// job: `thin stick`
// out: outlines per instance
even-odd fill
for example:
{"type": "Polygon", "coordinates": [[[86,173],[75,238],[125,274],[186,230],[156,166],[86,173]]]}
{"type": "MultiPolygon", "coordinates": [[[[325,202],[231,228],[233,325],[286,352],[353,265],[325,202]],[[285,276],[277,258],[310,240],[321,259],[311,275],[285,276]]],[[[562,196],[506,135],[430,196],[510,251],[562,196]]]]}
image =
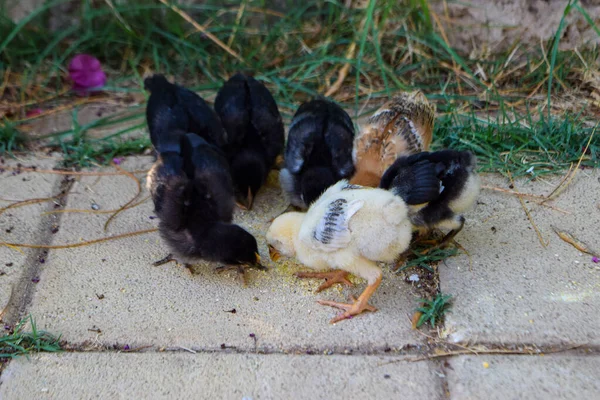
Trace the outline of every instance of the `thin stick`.
{"type": "Polygon", "coordinates": [[[45,198],[37,198],[20,201],[11,204],[5,207],[0,209],[0,215],[2,214],[9,209],[16,208],[32,204],[43,203],[43,202],[52,201],[60,198],[65,196],[68,193],[64,192],[54,196],[45,198]]]}
{"type": "MultiPolygon", "coordinates": [[[[54,210],[42,213],[41,216],[60,213],[80,213],[101,214],[110,214],[118,211],[118,209],[106,210],[102,210],[80,209],[57,209],[59,210],[54,210]]],[[[147,196],[138,202],[123,208],[124,210],[136,207],[142,204],[148,200],[152,196],[147,196]]]]}
{"type": "Polygon", "coordinates": [[[191,24],[199,31],[205,35],[216,44],[223,49],[228,53],[240,61],[245,64],[246,62],[241,56],[220,40],[211,33],[207,31],[204,27],[199,24],[194,20],[186,13],[178,7],[174,5],[170,4],[165,0],[158,0],[162,3],[178,14],[184,19],[191,24]]]}
{"type": "MultiPolygon", "coordinates": [[[[69,175],[88,176],[112,176],[123,175],[123,172],[98,172],[76,171],[50,170],[41,170],[37,168],[19,167],[2,167],[3,169],[8,170],[12,170],[28,172],[33,172],[47,174],[69,175]]],[[[138,174],[147,173],[149,170],[136,170],[132,171],[126,171],[132,174],[138,174]]]]}
{"type": "Polygon", "coordinates": [[[536,199],[541,199],[539,200],[533,200],[534,203],[554,210],[568,215],[572,214],[570,211],[564,210],[558,207],[544,203],[549,199],[545,196],[524,193],[507,189],[500,188],[483,185],[482,188],[484,189],[491,190],[514,195],[518,196],[529,197],[536,199]]]}
{"type": "MultiPolygon", "coordinates": [[[[548,354],[552,354],[572,350],[580,347],[583,345],[575,345],[564,348],[555,350],[543,351],[539,352],[532,349],[522,350],[498,349],[489,349],[478,351],[476,351],[478,355],[489,354],[502,354],[525,355],[548,354]]],[[[444,353],[433,354],[426,356],[409,359],[407,360],[411,362],[415,362],[438,358],[452,356],[456,355],[471,354],[473,349],[469,349],[467,350],[461,350],[451,351],[444,353]]]]}
{"type": "Polygon", "coordinates": [[[553,191],[547,196],[546,196],[545,200],[550,200],[550,198],[554,196],[554,195],[564,183],[568,178],[573,169],[573,165],[572,162],[567,172],[553,191]]]}
{"type": "MultiPolygon", "coordinates": [[[[572,173],[564,185],[554,192],[553,193],[553,197],[557,196],[565,190],[570,184],[577,173],[578,170],[585,155],[594,136],[598,125],[596,125],[592,131],[592,132],[585,147],[582,152],[580,157],[572,173]]],[[[550,195],[549,198],[550,200],[550,195]]]]}
{"type": "Polygon", "coordinates": [[[474,351],[478,355],[508,354],[519,355],[529,355],[552,354],[573,350],[585,345],[580,344],[558,349],[544,351],[536,350],[531,348],[522,350],[502,349],[488,349],[478,350],[470,348],[426,355],[421,357],[406,357],[398,360],[394,360],[379,364],[377,366],[381,366],[405,361],[414,362],[422,361],[439,358],[449,357],[457,355],[472,354],[474,351]]]}
{"type": "MultiPolygon", "coordinates": [[[[347,76],[351,66],[350,62],[346,62],[343,66],[338,73],[338,77],[334,83],[325,94],[326,97],[330,97],[340,89],[343,83],[347,76]]],[[[346,55],[346,59],[352,59],[354,56],[356,48],[356,43],[354,40],[349,46],[346,55]]]]}
{"type": "Polygon", "coordinates": [[[244,1],[241,6],[238,10],[236,17],[236,23],[229,39],[227,46],[231,47],[235,37],[241,21],[241,19],[244,13],[246,6],[246,1],[244,1]]]}
{"type": "Polygon", "coordinates": [[[45,249],[61,249],[81,247],[98,243],[100,243],[112,240],[136,236],[144,234],[151,233],[158,231],[157,227],[149,229],[126,233],[92,240],[79,243],[75,243],[62,245],[42,245],[30,244],[10,243],[0,242],[0,245],[28,248],[45,249]]]}
{"type": "MultiPolygon", "coordinates": [[[[517,195],[522,207],[526,214],[537,235],[539,240],[543,247],[547,247],[547,245],[544,241],[542,236],[530,213],[525,204],[521,195],[517,195]]],[[[514,187],[514,181],[510,172],[511,171],[507,171],[510,180],[514,187]]]]}
{"type": "Polygon", "coordinates": [[[109,217],[104,226],[104,230],[107,230],[110,223],[119,213],[128,208],[128,206],[134,202],[140,195],[142,190],[140,181],[132,174],[118,166],[119,165],[114,164],[115,168],[121,172],[135,181],[137,186],[137,192],[134,197],[121,207],[113,214],[109,217]]]}
{"type": "Polygon", "coordinates": [[[526,197],[537,198],[545,200],[547,197],[542,195],[538,195],[530,194],[512,190],[495,187],[491,186],[483,185],[480,187],[483,189],[496,191],[526,197]]]}
{"type": "Polygon", "coordinates": [[[0,97],[1,99],[3,95],[6,87],[8,83],[11,71],[10,68],[10,66],[8,66],[5,72],[3,81],[1,86],[0,87],[0,97]]]}

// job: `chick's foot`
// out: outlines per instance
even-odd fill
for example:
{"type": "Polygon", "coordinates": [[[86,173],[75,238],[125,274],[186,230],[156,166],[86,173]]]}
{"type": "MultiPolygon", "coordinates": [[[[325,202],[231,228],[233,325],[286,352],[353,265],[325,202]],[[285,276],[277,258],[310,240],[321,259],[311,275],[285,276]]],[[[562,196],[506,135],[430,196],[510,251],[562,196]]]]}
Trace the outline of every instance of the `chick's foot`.
{"type": "Polygon", "coordinates": [[[339,308],[345,310],[345,312],[333,318],[330,322],[332,324],[352,317],[366,311],[374,312],[378,310],[367,302],[379,286],[381,282],[381,275],[373,283],[368,285],[358,299],[353,298],[353,304],[340,303],[331,301],[321,300],[318,301],[319,304],[339,308]]]}
{"type": "Polygon", "coordinates": [[[335,271],[321,272],[301,272],[294,274],[299,278],[312,278],[325,279],[325,281],[317,288],[316,293],[321,292],[321,291],[330,287],[336,283],[338,283],[349,286],[353,286],[352,282],[348,280],[349,273],[345,271],[341,270],[333,270],[335,271]]]}
{"type": "Polygon", "coordinates": [[[157,261],[152,264],[154,266],[160,266],[166,264],[170,262],[176,262],[177,264],[177,260],[174,258],[172,254],[169,254],[165,257],[157,261]]]}
{"type": "Polygon", "coordinates": [[[318,300],[319,304],[333,307],[341,309],[346,311],[343,313],[338,315],[331,320],[330,323],[336,323],[343,320],[351,318],[363,312],[368,311],[374,312],[378,310],[366,301],[362,301],[353,297],[353,304],[348,304],[325,300],[318,300]]]}
{"type": "Polygon", "coordinates": [[[247,269],[255,268],[261,270],[266,270],[266,268],[262,266],[254,265],[230,265],[226,266],[217,267],[214,271],[216,273],[222,273],[228,271],[234,270],[238,273],[238,277],[241,279],[244,286],[247,286],[247,281],[245,273],[247,269]]]}

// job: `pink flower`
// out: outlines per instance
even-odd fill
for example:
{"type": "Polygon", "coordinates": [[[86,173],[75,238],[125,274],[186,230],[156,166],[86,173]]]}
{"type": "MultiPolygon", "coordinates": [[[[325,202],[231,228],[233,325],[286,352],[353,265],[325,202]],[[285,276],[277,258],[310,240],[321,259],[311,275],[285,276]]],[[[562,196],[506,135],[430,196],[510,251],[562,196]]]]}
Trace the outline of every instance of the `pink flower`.
{"type": "Polygon", "coordinates": [[[600,261],[600,259],[598,257],[594,256],[593,255],[592,260],[594,263],[599,263],[600,261]]]}
{"type": "Polygon", "coordinates": [[[118,158],[113,158],[113,160],[112,160],[114,164],[119,165],[121,164],[124,159],[123,157],[116,157],[118,158]]]}
{"type": "Polygon", "coordinates": [[[44,111],[40,108],[33,108],[35,109],[31,109],[26,112],[26,117],[28,117],[28,118],[36,116],[42,113],[44,111]]]}
{"type": "Polygon", "coordinates": [[[84,54],[78,54],[71,61],[68,68],[70,78],[74,81],[73,89],[80,93],[87,93],[87,89],[99,88],[105,85],[106,81],[106,75],[102,69],[100,61],[96,58],[90,55],[84,54]]]}

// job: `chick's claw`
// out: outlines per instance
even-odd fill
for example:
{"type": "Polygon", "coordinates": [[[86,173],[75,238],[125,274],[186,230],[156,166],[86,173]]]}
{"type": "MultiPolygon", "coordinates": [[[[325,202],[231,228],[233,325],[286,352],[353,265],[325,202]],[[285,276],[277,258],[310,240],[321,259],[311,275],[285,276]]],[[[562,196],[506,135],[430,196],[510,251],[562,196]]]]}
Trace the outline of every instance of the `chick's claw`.
{"type": "Polygon", "coordinates": [[[177,260],[174,258],[172,254],[169,254],[165,257],[157,261],[152,264],[154,266],[160,266],[166,264],[170,262],[176,262],[177,264],[177,260]]]}
{"type": "Polygon", "coordinates": [[[353,304],[340,303],[332,301],[322,300],[318,300],[319,304],[333,307],[345,310],[345,312],[334,317],[330,322],[331,324],[336,323],[343,320],[351,318],[362,313],[366,311],[376,312],[378,309],[364,301],[359,299],[358,300],[353,297],[353,304]]]}
{"type": "Polygon", "coordinates": [[[316,293],[321,292],[321,291],[330,287],[336,283],[338,283],[349,286],[353,286],[352,282],[349,281],[348,278],[349,273],[345,271],[341,270],[333,270],[335,271],[321,272],[301,272],[294,274],[299,278],[310,278],[325,279],[325,281],[317,288],[316,293]]]}

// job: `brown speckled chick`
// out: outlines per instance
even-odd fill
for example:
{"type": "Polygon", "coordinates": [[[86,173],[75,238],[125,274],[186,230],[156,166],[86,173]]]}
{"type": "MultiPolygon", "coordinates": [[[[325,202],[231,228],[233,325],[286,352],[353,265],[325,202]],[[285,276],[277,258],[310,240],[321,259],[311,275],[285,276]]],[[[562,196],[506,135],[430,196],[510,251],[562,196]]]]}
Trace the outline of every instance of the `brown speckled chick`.
{"type": "Polygon", "coordinates": [[[430,104],[422,92],[416,91],[396,96],[377,110],[361,128],[354,142],[353,155],[356,171],[349,183],[373,187],[377,187],[384,173],[394,162],[400,156],[405,156],[428,150],[432,140],[435,111],[435,106],[430,104]]]}

